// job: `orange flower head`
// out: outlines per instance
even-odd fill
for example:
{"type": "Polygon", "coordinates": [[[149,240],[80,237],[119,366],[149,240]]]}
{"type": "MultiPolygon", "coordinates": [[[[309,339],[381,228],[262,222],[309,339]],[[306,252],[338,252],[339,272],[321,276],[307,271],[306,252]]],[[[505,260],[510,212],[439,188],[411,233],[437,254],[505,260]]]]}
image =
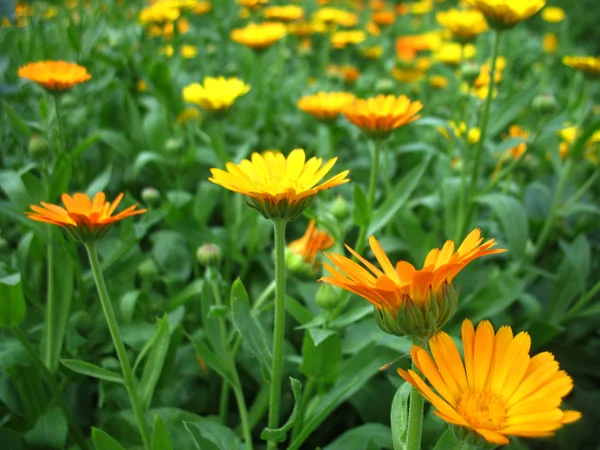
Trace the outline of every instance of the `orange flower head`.
{"type": "Polygon", "coordinates": [[[343,92],[318,92],[317,94],[305,96],[300,99],[297,104],[299,109],[316,117],[321,120],[327,121],[335,119],[347,105],[352,103],[356,98],[354,94],[343,92]]]}
{"type": "Polygon", "coordinates": [[[396,41],[396,50],[398,59],[404,61],[413,61],[416,59],[418,52],[431,50],[438,47],[442,41],[439,33],[433,32],[417,35],[411,35],[399,37],[396,41]]]}
{"type": "Polygon", "coordinates": [[[42,86],[50,91],[57,92],[67,90],[78,84],[82,83],[91,79],[91,75],[87,72],[86,68],[77,64],[63,61],[42,61],[40,62],[30,63],[19,68],[18,73],[20,77],[28,79],[42,86]]]}
{"type": "Polygon", "coordinates": [[[235,29],[231,32],[231,39],[236,42],[258,51],[264,50],[282,39],[287,33],[287,29],[284,24],[276,22],[264,22],[260,24],[249,23],[245,28],[235,29]]]}
{"type": "Polygon", "coordinates": [[[395,22],[395,14],[390,11],[377,11],[372,14],[371,19],[372,22],[379,26],[384,27],[391,25],[395,22]]]}
{"type": "Polygon", "coordinates": [[[400,127],[416,120],[421,117],[417,114],[423,107],[420,101],[411,102],[406,96],[382,95],[375,96],[377,97],[366,99],[359,99],[344,108],[343,113],[348,120],[360,128],[367,134],[374,137],[386,137],[394,130],[400,127]]]}
{"type": "MultiPolygon", "coordinates": [[[[531,133],[518,125],[511,125],[509,128],[509,134],[504,138],[522,138],[526,140],[530,139],[531,133]]],[[[527,142],[523,142],[506,151],[506,155],[514,159],[521,157],[525,152],[527,148],[527,142]]]]}
{"type": "Polygon", "coordinates": [[[63,227],[77,239],[84,242],[88,242],[102,236],[113,223],[128,217],[144,213],[147,209],[136,209],[137,205],[130,206],[121,212],[113,216],[113,214],[123,197],[123,192],[111,203],[106,201],[106,197],[103,192],[99,192],[91,199],[85,193],[75,193],[72,197],[67,194],[62,194],[62,201],[64,208],[57,205],[41,202],[42,207],[35,205],[30,206],[33,212],[28,211],[25,213],[30,219],[63,227]]]}
{"type": "Polygon", "coordinates": [[[323,265],[330,275],[319,280],[332,284],[362,297],[374,304],[378,326],[390,334],[416,336],[422,339],[431,337],[437,332],[454,312],[457,300],[452,282],[462,269],[473,260],[486,255],[505,252],[505,249],[490,249],[496,244],[493,238],[484,243],[479,229],[475,229],[465,239],[456,251],[453,241],[447,240],[442,249],[434,249],[429,252],[422,269],[417,270],[413,265],[405,261],[399,261],[394,267],[377,240],[372,235],[369,240],[371,249],[382,269],[369,262],[348,246],[345,247],[361,264],[357,263],[346,257],[333,253],[324,253],[331,263],[323,265]]]}
{"type": "Polygon", "coordinates": [[[287,158],[280,152],[267,151],[262,154],[253,152],[251,160],[244,159],[240,164],[226,163],[226,171],[216,168],[211,169],[212,177],[208,180],[232,191],[244,194],[248,197],[248,204],[256,209],[266,218],[292,220],[311,204],[318,192],[350,181],[347,177],[349,170],[344,171],[321,183],[320,182],[335,164],[338,158],[333,158],[322,165],[322,159],[314,157],[307,160],[303,149],[294,149],[287,158]]]}
{"type": "Polygon", "coordinates": [[[600,77],[600,57],[586,56],[565,56],[562,61],[566,65],[576,70],[583,72],[586,76],[594,78],[596,77],[600,77]]]}
{"type": "Polygon", "coordinates": [[[243,7],[255,10],[260,8],[265,5],[268,4],[269,0],[236,0],[236,3],[243,7]]]}
{"type": "Polygon", "coordinates": [[[289,244],[286,250],[286,264],[291,271],[303,275],[313,276],[319,268],[320,264],[316,263],[317,254],[331,247],[334,243],[333,238],[325,231],[319,231],[315,226],[315,221],[311,220],[305,233],[301,238],[294,241],[289,244]]]}
{"type": "Polygon", "coordinates": [[[453,431],[462,439],[475,440],[478,447],[484,447],[488,443],[499,445],[509,444],[508,436],[531,437],[550,437],[564,425],[581,419],[581,412],[560,409],[563,398],[573,389],[573,380],[560,366],[551,353],[545,352],[530,357],[531,339],[528,333],[521,332],[514,336],[510,326],[503,326],[496,332],[488,320],[481,321],[475,329],[470,320],[466,319],[462,325],[463,358],[452,338],[444,332],[440,332],[429,340],[431,355],[424,349],[415,345],[411,349],[411,357],[420,372],[398,369],[399,375],[417,389],[435,408],[434,413],[452,426],[453,431]]]}

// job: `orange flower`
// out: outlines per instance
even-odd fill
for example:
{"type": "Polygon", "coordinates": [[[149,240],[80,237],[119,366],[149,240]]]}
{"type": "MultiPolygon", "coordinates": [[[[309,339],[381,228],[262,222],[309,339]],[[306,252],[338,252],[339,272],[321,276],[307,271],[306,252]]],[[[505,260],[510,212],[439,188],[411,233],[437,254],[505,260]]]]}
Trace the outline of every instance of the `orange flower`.
{"type": "Polygon", "coordinates": [[[103,235],[111,224],[127,217],[144,213],[146,209],[136,210],[137,205],[131,206],[112,217],[123,196],[123,192],[111,203],[106,201],[106,195],[102,192],[98,192],[92,201],[86,193],[75,193],[72,197],[67,194],[62,194],[62,201],[65,208],[52,204],[41,202],[42,207],[35,205],[29,206],[34,212],[25,212],[30,219],[63,227],[69,231],[78,239],[84,241],[97,238],[103,235]]]}
{"type": "Polygon", "coordinates": [[[78,84],[82,83],[91,79],[91,75],[87,72],[86,68],[77,64],[63,61],[42,61],[40,62],[30,63],[19,68],[18,73],[20,77],[28,79],[41,85],[51,91],[62,91],[67,90],[78,84]]]}
{"type": "Polygon", "coordinates": [[[372,22],[379,26],[385,27],[390,25],[395,22],[395,13],[388,11],[377,11],[372,14],[371,18],[372,22]]]}
{"type": "Polygon", "coordinates": [[[424,378],[430,382],[435,391],[413,370],[398,369],[399,375],[417,389],[436,408],[434,413],[448,423],[461,427],[458,434],[471,441],[475,437],[477,447],[485,447],[487,442],[498,445],[509,444],[508,436],[531,437],[552,437],[556,430],[581,418],[581,412],[560,409],[561,401],[573,389],[573,379],[563,370],[559,370],[559,365],[550,352],[542,352],[530,358],[531,337],[524,331],[513,337],[513,330],[507,326],[501,327],[496,334],[490,322],[486,320],[479,323],[476,330],[467,318],[462,325],[462,339],[464,350],[464,362],[452,338],[442,331],[429,341],[432,358],[426,350],[417,346],[412,347],[410,355],[424,378]]]}
{"type": "Polygon", "coordinates": [[[343,92],[319,92],[316,94],[302,97],[297,104],[298,108],[305,112],[310,114],[322,120],[330,120],[334,119],[340,114],[344,107],[356,100],[354,94],[343,92]]]}
{"type": "Polygon", "coordinates": [[[426,51],[438,46],[441,42],[441,39],[438,33],[432,32],[419,35],[412,35],[400,37],[396,41],[396,50],[398,59],[405,61],[413,61],[416,57],[418,52],[422,51],[426,51]]]}
{"type": "Polygon", "coordinates": [[[352,104],[344,108],[343,113],[348,120],[356,125],[368,134],[381,137],[389,135],[393,130],[416,120],[420,117],[417,113],[422,109],[423,105],[418,101],[412,102],[405,96],[396,97],[392,95],[379,95],[375,97],[367,99],[358,99],[352,104]]]}
{"type": "Polygon", "coordinates": [[[301,238],[291,242],[288,246],[286,254],[286,261],[287,265],[291,270],[302,274],[313,275],[320,265],[315,263],[318,253],[331,247],[334,243],[334,239],[325,231],[319,231],[315,226],[315,221],[311,220],[305,233],[301,238]]]}

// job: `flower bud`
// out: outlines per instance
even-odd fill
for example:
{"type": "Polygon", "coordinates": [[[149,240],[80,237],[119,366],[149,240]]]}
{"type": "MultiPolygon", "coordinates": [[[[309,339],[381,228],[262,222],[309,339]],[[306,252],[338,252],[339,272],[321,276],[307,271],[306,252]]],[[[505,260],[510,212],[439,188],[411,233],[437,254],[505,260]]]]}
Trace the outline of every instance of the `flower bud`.
{"type": "Polygon", "coordinates": [[[339,220],[343,220],[348,217],[350,212],[348,204],[345,199],[341,196],[337,196],[331,205],[331,212],[335,218],[339,220]]]}
{"type": "Polygon", "coordinates": [[[315,299],[318,306],[327,311],[334,310],[340,303],[340,297],[338,293],[335,288],[331,285],[326,283],[320,283],[319,289],[317,291],[315,299]]]}
{"type": "Polygon", "coordinates": [[[471,86],[475,80],[479,77],[481,68],[479,64],[469,61],[464,63],[461,68],[463,80],[471,86]]]}
{"type": "Polygon", "coordinates": [[[150,281],[155,280],[159,273],[159,269],[155,261],[151,258],[148,258],[142,262],[138,267],[138,273],[142,279],[150,281]]]}
{"type": "Polygon", "coordinates": [[[314,277],[316,271],[314,265],[306,262],[302,255],[301,255],[287,247],[286,246],[285,253],[285,260],[286,268],[291,272],[303,278],[309,278],[314,277]]]}
{"type": "Polygon", "coordinates": [[[171,138],[167,140],[165,144],[165,148],[167,152],[175,152],[179,151],[182,147],[183,146],[183,142],[179,139],[175,138],[171,138]]]}
{"type": "Polygon", "coordinates": [[[41,159],[49,153],[49,144],[44,138],[39,135],[33,135],[30,139],[28,149],[30,156],[35,159],[41,159]]]}
{"type": "Polygon", "coordinates": [[[375,86],[376,91],[380,93],[387,94],[389,94],[394,93],[395,89],[395,85],[393,81],[388,78],[383,78],[378,80],[375,86]]]}
{"type": "Polygon", "coordinates": [[[147,187],[142,190],[141,195],[142,199],[146,204],[151,205],[156,205],[160,202],[161,198],[159,191],[152,187],[147,187]]]}
{"type": "Polygon", "coordinates": [[[222,251],[220,247],[214,244],[205,244],[197,248],[196,257],[200,264],[206,267],[211,267],[215,266],[219,264],[222,258],[222,251]]]}
{"type": "Polygon", "coordinates": [[[558,106],[557,101],[554,95],[548,93],[544,93],[539,95],[534,98],[531,105],[534,112],[541,115],[550,115],[557,111],[558,106]]]}

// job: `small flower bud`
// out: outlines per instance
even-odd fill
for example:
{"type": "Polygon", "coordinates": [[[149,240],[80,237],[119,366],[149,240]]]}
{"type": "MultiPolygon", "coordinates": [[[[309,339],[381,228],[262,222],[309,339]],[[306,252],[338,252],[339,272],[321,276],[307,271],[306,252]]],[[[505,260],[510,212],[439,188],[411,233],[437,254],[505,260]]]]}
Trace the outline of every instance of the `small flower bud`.
{"type": "Polygon", "coordinates": [[[148,258],[141,263],[138,267],[138,273],[142,279],[150,281],[154,280],[159,274],[159,269],[156,263],[152,258],[148,258]]]}
{"type": "Polygon", "coordinates": [[[557,110],[558,106],[557,101],[554,95],[548,93],[544,93],[539,95],[534,98],[531,105],[534,112],[541,115],[551,115],[557,110]]]}
{"type": "Polygon", "coordinates": [[[315,299],[318,306],[327,311],[330,311],[336,308],[340,303],[340,297],[337,291],[331,284],[321,283],[317,291],[315,299]]]}
{"type": "Polygon", "coordinates": [[[314,276],[315,272],[314,266],[304,260],[303,256],[286,247],[285,252],[285,262],[287,269],[291,272],[304,278],[304,277],[309,278],[314,276]]]}
{"type": "Polygon", "coordinates": [[[461,69],[462,73],[463,80],[470,85],[478,78],[480,74],[481,68],[478,64],[469,61],[463,64],[461,69]]]}
{"type": "Polygon", "coordinates": [[[205,244],[197,248],[196,257],[200,264],[206,267],[210,267],[218,265],[222,258],[222,251],[220,247],[214,244],[205,244]]]}
{"type": "Polygon", "coordinates": [[[141,195],[143,201],[148,205],[156,205],[160,202],[161,198],[159,191],[152,187],[147,187],[142,190],[141,195]]]}
{"type": "Polygon", "coordinates": [[[375,86],[376,91],[380,93],[387,94],[389,94],[394,93],[395,89],[395,85],[393,81],[387,78],[383,78],[378,80],[375,86]]]}
{"type": "Polygon", "coordinates": [[[179,151],[182,147],[183,146],[183,142],[179,139],[175,138],[171,138],[167,140],[165,144],[165,148],[167,152],[175,152],[179,151]]]}
{"type": "Polygon", "coordinates": [[[331,212],[336,219],[341,220],[346,219],[349,215],[350,210],[348,204],[345,199],[341,196],[337,196],[335,200],[331,203],[331,212]]]}
{"type": "Polygon", "coordinates": [[[30,139],[28,149],[30,154],[32,158],[36,159],[41,159],[48,154],[49,150],[49,145],[47,141],[42,137],[38,135],[33,135],[30,139]]]}

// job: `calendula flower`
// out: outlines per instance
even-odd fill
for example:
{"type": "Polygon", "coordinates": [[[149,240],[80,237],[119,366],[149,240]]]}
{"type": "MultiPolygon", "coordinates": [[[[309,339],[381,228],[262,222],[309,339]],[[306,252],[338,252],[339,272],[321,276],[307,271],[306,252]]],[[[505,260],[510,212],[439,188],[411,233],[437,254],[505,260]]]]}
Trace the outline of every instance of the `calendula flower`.
{"type": "Polygon", "coordinates": [[[441,89],[445,88],[448,84],[448,80],[444,76],[438,75],[433,75],[429,77],[428,81],[430,85],[436,89],[441,89]]]}
{"type": "Polygon", "coordinates": [[[156,24],[163,24],[175,21],[180,15],[180,10],[174,7],[159,2],[145,8],[140,12],[139,19],[141,25],[156,24]]]}
{"type": "Polygon", "coordinates": [[[346,84],[351,84],[355,83],[360,76],[360,72],[358,68],[357,68],[353,66],[345,65],[341,67],[342,75],[346,84]]]}
{"type": "MultiPolygon", "coordinates": [[[[489,87],[491,68],[491,62],[488,61],[481,66],[479,75],[472,84],[471,94],[483,100],[487,97],[489,87]]],[[[494,84],[496,85],[502,81],[503,71],[506,65],[506,58],[499,56],[496,61],[496,70],[494,78],[494,84]]]]}
{"type": "Polygon", "coordinates": [[[333,246],[335,240],[325,231],[319,231],[315,226],[315,221],[311,220],[305,233],[301,238],[290,243],[286,250],[286,265],[291,271],[302,275],[311,276],[315,274],[321,265],[316,263],[317,254],[333,246]]]}
{"type": "Polygon", "coordinates": [[[556,53],[558,46],[558,42],[556,34],[552,33],[545,33],[543,37],[543,48],[544,52],[549,53],[556,53]]]}
{"type": "Polygon", "coordinates": [[[280,21],[285,22],[289,22],[301,19],[304,17],[304,10],[300,6],[296,5],[286,5],[282,6],[272,6],[268,7],[263,10],[263,15],[266,19],[280,21]]]}
{"type": "Polygon", "coordinates": [[[170,45],[163,46],[159,48],[159,53],[168,57],[169,58],[171,58],[174,54],[174,48],[173,46],[169,44],[170,45]]]}
{"type": "Polygon", "coordinates": [[[574,69],[582,71],[586,75],[590,77],[600,77],[600,57],[584,56],[565,56],[562,61],[566,65],[574,69]]]}
{"type": "Polygon", "coordinates": [[[42,61],[40,62],[30,63],[18,69],[18,75],[22,78],[28,79],[42,86],[50,91],[57,92],[67,90],[78,84],[82,83],[91,79],[91,75],[87,72],[86,68],[77,64],[63,61],[42,61]]]}
{"type": "Polygon", "coordinates": [[[471,44],[463,44],[452,42],[446,42],[437,48],[433,55],[433,59],[444,64],[455,66],[462,62],[463,59],[469,59],[475,56],[475,47],[471,44]]]}
{"type": "Polygon", "coordinates": [[[287,28],[289,33],[295,36],[302,37],[307,37],[315,33],[325,33],[327,30],[325,24],[314,20],[310,22],[298,21],[288,24],[287,28]]]}
{"type": "Polygon", "coordinates": [[[184,59],[189,59],[193,58],[198,55],[198,51],[196,47],[191,45],[182,45],[181,49],[180,50],[181,54],[184,59]]]}
{"type": "Polygon", "coordinates": [[[461,42],[467,42],[472,40],[480,34],[488,29],[487,23],[482,13],[477,10],[470,10],[451,8],[453,9],[437,13],[436,18],[437,22],[444,27],[449,30],[455,39],[461,42]]]}
{"type": "Polygon", "coordinates": [[[367,99],[359,99],[344,108],[343,113],[348,120],[360,128],[367,134],[376,137],[384,137],[390,134],[394,130],[419,118],[418,112],[422,109],[423,105],[418,101],[411,102],[407,96],[379,95],[375,97],[367,99]]]}
{"type": "Polygon", "coordinates": [[[233,104],[237,98],[249,92],[250,86],[245,84],[242,80],[234,77],[230,78],[225,78],[221,76],[216,78],[212,77],[205,77],[202,85],[198,83],[194,83],[187,86],[183,89],[183,98],[186,102],[195,104],[211,112],[223,112],[229,109],[233,104]]]}
{"type": "Polygon", "coordinates": [[[180,11],[187,10],[193,10],[198,4],[198,0],[160,0],[154,5],[160,5],[165,7],[172,8],[176,9],[180,11]]]}
{"type": "Polygon", "coordinates": [[[522,21],[527,19],[533,16],[545,6],[546,0],[467,0],[473,7],[482,12],[492,27],[500,30],[510,28],[522,21]]]}
{"type": "Polygon", "coordinates": [[[259,24],[250,23],[245,28],[235,29],[231,32],[231,39],[236,42],[258,51],[265,49],[282,39],[287,34],[287,30],[285,24],[274,22],[266,22],[259,24]]]}
{"type": "Polygon", "coordinates": [[[548,6],[542,10],[541,16],[544,21],[551,23],[559,23],[563,21],[565,17],[565,12],[562,8],[558,7],[548,6]]]}
{"type": "Polygon", "coordinates": [[[106,195],[102,192],[98,192],[92,201],[86,193],[75,193],[72,197],[67,194],[62,194],[62,201],[64,208],[57,205],[41,202],[42,207],[35,205],[29,207],[34,211],[25,213],[30,219],[63,227],[79,240],[86,242],[101,237],[113,223],[128,217],[144,213],[146,209],[136,209],[137,205],[132,206],[113,216],[116,209],[123,197],[122,193],[111,203],[106,201],[106,195]]]}
{"type": "Polygon", "coordinates": [[[314,19],[329,26],[337,25],[347,27],[351,27],[357,25],[359,20],[358,16],[351,12],[341,9],[330,7],[323,7],[314,13],[314,19]]]}
{"type": "Polygon", "coordinates": [[[383,54],[384,48],[380,45],[375,45],[373,46],[369,46],[360,48],[359,53],[363,56],[368,59],[375,60],[380,58],[383,54]]]}
{"type": "Polygon", "coordinates": [[[403,83],[410,83],[419,81],[425,78],[425,72],[421,70],[417,69],[405,69],[397,67],[393,67],[391,72],[393,77],[397,80],[403,83]]]}
{"type": "Polygon", "coordinates": [[[331,42],[333,47],[339,49],[345,48],[347,45],[351,44],[355,45],[364,42],[366,39],[366,33],[361,30],[344,30],[342,31],[338,31],[333,33],[331,37],[331,42]]]}
{"type": "Polygon", "coordinates": [[[428,342],[433,359],[426,350],[416,345],[411,348],[411,356],[423,378],[413,370],[398,369],[399,375],[416,388],[435,408],[435,414],[448,423],[461,427],[457,430],[463,438],[477,434],[487,442],[498,445],[509,444],[508,436],[531,437],[550,437],[564,425],[580,420],[581,412],[560,409],[561,401],[573,389],[573,380],[562,370],[552,354],[546,351],[530,357],[531,338],[527,332],[521,332],[514,336],[510,326],[502,326],[496,334],[490,322],[486,320],[480,322],[476,329],[467,318],[462,325],[462,339],[464,354],[462,358],[452,338],[442,331],[428,342]],[[431,387],[424,381],[429,381],[431,387]]]}
{"type": "Polygon", "coordinates": [[[415,61],[418,52],[431,50],[439,47],[442,41],[440,34],[437,32],[424,33],[426,34],[403,36],[396,40],[396,50],[398,59],[404,61],[415,61]]]}
{"type": "Polygon", "coordinates": [[[299,109],[316,117],[322,120],[331,120],[336,118],[346,106],[352,103],[356,98],[354,94],[343,92],[318,92],[317,94],[305,96],[300,99],[297,104],[299,109]]]}
{"type": "MultiPolygon", "coordinates": [[[[526,140],[530,139],[531,133],[527,130],[523,129],[520,125],[511,125],[509,128],[509,133],[503,137],[506,139],[513,138],[522,138],[526,140]]],[[[524,154],[527,148],[526,142],[523,142],[507,150],[505,154],[513,159],[517,159],[524,154]]]]}
{"type": "Polygon", "coordinates": [[[196,15],[202,15],[206,14],[211,11],[212,7],[211,3],[208,1],[199,1],[196,6],[192,9],[192,13],[196,15]]]}
{"type": "Polygon", "coordinates": [[[391,25],[395,22],[395,14],[390,11],[378,11],[373,13],[371,17],[371,21],[377,25],[383,27],[391,25]]]}
{"type": "Polygon", "coordinates": [[[211,169],[212,176],[209,180],[230,190],[247,195],[249,205],[255,208],[266,218],[279,218],[292,220],[308,207],[318,192],[350,181],[347,177],[349,170],[344,171],[321,183],[320,182],[331,169],[338,158],[333,158],[322,165],[322,159],[314,157],[307,160],[303,149],[294,149],[287,158],[280,152],[253,153],[250,161],[245,159],[239,165],[230,162],[226,164],[227,171],[215,168],[211,169]]]}
{"type": "Polygon", "coordinates": [[[503,249],[490,249],[496,244],[493,238],[484,243],[479,229],[475,229],[465,239],[456,252],[453,241],[447,240],[442,249],[432,249],[427,256],[423,268],[418,270],[411,264],[405,261],[399,261],[394,267],[378,242],[372,235],[369,239],[370,247],[382,270],[372,264],[346,245],[347,249],[361,264],[341,255],[324,253],[333,265],[325,263],[324,267],[330,275],[319,280],[332,284],[362,297],[372,303],[375,309],[377,323],[383,331],[391,334],[415,336],[421,338],[428,338],[434,335],[454,312],[456,305],[456,295],[451,282],[464,267],[474,259],[487,255],[507,251],[503,249]]]}
{"type": "Polygon", "coordinates": [[[176,121],[179,124],[184,124],[190,122],[196,121],[200,122],[202,118],[200,111],[197,108],[191,107],[186,108],[177,116],[176,121]]]}
{"type": "MultiPolygon", "coordinates": [[[[558,134],[561,140],[559,147],[559,152],[561,159],[565,159],[569,155],[570,149],[580,131],[576,126],[566,124],[566,127],[558,131],[558,134]]],[[[584,151],[584,158],[593,163],[597,163],[598,159],[598,144],[600,144],[600,131],[595,131],[585,144],[584,151]]]]}
{"type": "MultiPolygon", "coordinates": [[[[451,130],[455,137],[460,139],[466,136],[467,141],[470,145],[478,142],[480,138],[481,134],[480,129],[476,127],[472,128],[468,128],[465,122],[456,123],[455,121],[448,121],[448,124],[451,130]]],[[[445,139],[451,139],[446,128],[441,127],[437,129],[447,138],[445,139]]]]}
{"type": "Polygon", "coordinates": [[[433,0],[422,0],[418,1],[415,1],[410,4],[410,12],[414,15],[423,15],[428,13],[432,11],[433,7],[433,0]]]}
{"type": "Polygon", "coordinates": [[[269,0],[236,0],[236,3],[243,7],[251,9],[257,9],[263,6],[268,4],[269,0]]]}

